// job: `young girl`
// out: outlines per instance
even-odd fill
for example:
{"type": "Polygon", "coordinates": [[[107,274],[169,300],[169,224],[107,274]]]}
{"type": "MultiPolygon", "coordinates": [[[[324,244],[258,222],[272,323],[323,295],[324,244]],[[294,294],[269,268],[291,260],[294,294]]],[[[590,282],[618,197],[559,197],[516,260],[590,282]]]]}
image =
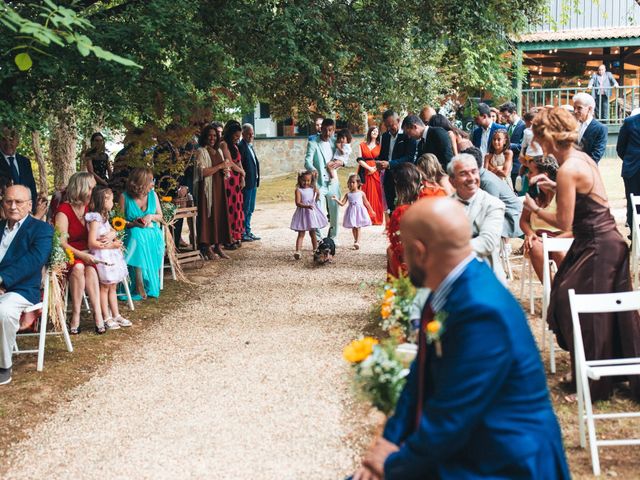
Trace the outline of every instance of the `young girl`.
{"type": "Polygon", "coordinates": [[[343,206],[348,202],[348,206],[344,216],[343,226],[346,228],[351,228],[354,238],[354,249],[357,250],[360,248],[359,244],[360,228],[372,225],[370,216],[368,212],[372,210],[371,206],[368,201],[366,195],[360,190],[361,186],[361,182],[358,174],[354,173],[349,176],[347,184],[349,191],[340,201],[336,196],[331,197],[340,205],[343,206]]]}
{"type": "MultiPolygon", "coordinates": [[[[345,166],[348,163],[352,150],[351,146],[352,136],[348,129],[343,129],[337,132],[336,137],[335,151],[333,156],[332,161],[342,161],[345,166]]],[[[329,173],[332,183],[338,181],[338,169],[327,166],[327,170],[329,173]]]]}
{"type": "Polygon", "coordinates": [[[513,159],[513,153],[510,149],[510,141],[508,133],[505,129],[501,129],[494,132],[489,150],[484,159],[484,167],[498,176],[504,181],[513,189],[511,177],[511,171],[513,159]]]}
{"type": "Polygon", "coordinates": [[[297,260],[301,258],[301,250],[305,232],[308,232],[311,239],[313,250],[317,249],[317,241],[315,230],[328,226],[328,220],[325,214],[318,208],[317,203],[319,192],[315,185],[312,171],[303,171],[298,174],[297,181],[297,187],[295,193],[295,203],[297,208],[292,218],[290,229],[298,232],[294,257],[297,260]]]}
{"type": "Polygon", "coordinates": [[[97,186],[93,190],[88,212],[85,216],[86,223],[88,228],[88,245],[90,252],[98,261],[96,266],[100,283],[100,296],[101,308],[105,318],[105,325],[107,329],[116,329],[131,326],[131,322],[120,315],[117,301],[116,286],[127,277],[128,271],[121,248],[123,244],[116,237],[112,240],[103,240],[113,237],[115,231],[109,222],[109,213],[112,209],[114,204],[113,193],[109,188],[97,186]],[[112,315],[107,315],[110,309],[112,315]]]}

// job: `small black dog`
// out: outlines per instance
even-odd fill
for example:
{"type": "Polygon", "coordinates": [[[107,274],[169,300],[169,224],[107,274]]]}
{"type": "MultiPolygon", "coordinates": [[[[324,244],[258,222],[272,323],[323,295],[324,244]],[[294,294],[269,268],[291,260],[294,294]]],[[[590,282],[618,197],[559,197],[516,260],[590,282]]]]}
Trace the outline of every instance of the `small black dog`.
{"type": "Polygon", "coordinates": [[[330,263],[335,255],[335,244],[332,238],[326,237],[319,244],[313,255],[314,263],[318,265],[323,265],[326,263],[330,263]]]}

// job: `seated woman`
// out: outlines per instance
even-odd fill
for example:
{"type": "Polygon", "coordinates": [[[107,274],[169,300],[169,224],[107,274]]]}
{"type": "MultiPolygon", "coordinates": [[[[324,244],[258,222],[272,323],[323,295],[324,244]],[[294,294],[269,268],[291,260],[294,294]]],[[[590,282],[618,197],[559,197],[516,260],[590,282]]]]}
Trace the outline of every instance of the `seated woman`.
{"type": "Polygon", "coordinates": [[[407,267],[404,261],[404,250],[400,238],[400,229],[399,231],[400,220],[405,211],[420,198],[420,194],[423,187],[423,178],[419,169],[413,164],[407,162],[400,165],[394,175],[396,191],[396,202],[397,206],[394,210],[390,218],[388,230],[388,236],[390,244],[387,250],[387,272],[389,276],[396,277],[407,274],[407,267]]]}
{"type": "Polygon", "coordinates": [[[135,168],[130,173],[127,182],[125,191],[120,197],[120,207],[124,213],[127,231],[125,238],[126,255],[130,273],[132,291],[137,292],[131,296],[135,300],[145,299],[149,296],[157,298],[160,293],[160,279],[162,264],[165,248],[163,233],[160,224],[162,217],[160,202],[158,197],[153,189],[153,172],[148,168],[135,168]]]}
{"type": "MultiPolygon", "coordinates": [[[[60,204],[55,215],[55,226],[61,233],[61,244],[64,249],[68,249],[73,253],[74,259],[73,264],[69,265],[68,275],[69,289],[72,305],[72,313],[70,325],[70,334],[75,335],[80,334],[80,316],[83,294],[86,291],[90,301],[95,322],[95,332],[102,335],[105,331],[105,327],[100,303],[98,275],[95,266],[97,260],[88,251],[88,233],[85,218],[92,191],[96,184],[92,174],[87,172],[78,172],[71,176],[66,191],[66,201],[60,204]]],[[[112,240],[105,238],[105,242],[112,240]]]]}
{"type": "MultiPolygon", "coordinates": [[[[571,233],[566,233],[541,219],[538,213],[524,208],[520,220],[520,228],[525,233],[524,250],[525,255],[529,256],[532,266],[538,278],[542,281],[543,263],[542,233],[546,233],[548,237],[571,237],[571,233]]],[[[545,156],[537,156],[527,163],[530,178],[537,175],[544,175],[556,182],[557,171],[559,167],[557,162],[553,157],[545,156]]],[[[555,213],[557,208],[555,195],[554,191],[542,186],[529,191],[529,194],[540,208],[551,213],[555,213]]],[[[565,257],[565,252],[551,252],[550,255],[558,267],[565,257]]]]}
{"type": "Polygon", "coordinates": [[[424,197],[439,196],[446,196],[455,192],[449,181],[448,175],[445,174],[436,156],[430,153],[425,153],[418,159],[417,166],[423,177],[423,187],[420,193],[420,198],[424,197]]]}

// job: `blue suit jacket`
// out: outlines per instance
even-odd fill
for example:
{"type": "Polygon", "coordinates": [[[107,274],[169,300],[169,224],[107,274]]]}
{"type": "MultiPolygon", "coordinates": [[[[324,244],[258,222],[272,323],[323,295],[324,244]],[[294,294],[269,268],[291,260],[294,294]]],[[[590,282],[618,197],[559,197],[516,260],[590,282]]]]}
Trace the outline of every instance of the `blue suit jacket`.
{"type": "Polygon", "coordinates": [[[251,156],[251,152],[249,152],[249,146],[243,138],[238,144],[238,148],[240,152],[242,165],[245,172],[245,188],[258,188],[260,183],[260,165],[254,148],[254,157],[251,156]],[[255,163],[253,160],[255,157],[255,163]]]}
{"type": "MultiPolygon", "coordinates": [[[[472,142],[475,147],[480,148],[481,146],[481,142],[483,129],[479,125],[472,131],[472,142]]],[[[505,129],[507,128],[503,125],[493,122],[490,128],[490,132],[487,147],[487,152],[489,150],[493,136],[496,130],[501,129],[505,129]]]]}
{"type": "MultiPolygon", "coordinates": [[[[43,266],[47,263],[52,247],[53,228],[48,224],[32,217],[27,216],[10,245],[0,265],[0,276],[2,280],[2,286],[9,292],[16,292],[33,304],[40,302],[40,292],[43,266]]],[[[6,219],[0,222],[0,242],[3,236],[6,223],[6,219]]]]}
{"type": "Polygon", "coordinates": [[[605,152],[607,143],[608,131],[606,126],[594,119],[593,118],[589,125],[585,131],[581,140],[580,145],[583,151],[590,156],[597,164],[601,159],[605,152]]]}
{"type": "Polygon", "coordinates": [[[632,177],[640,171],[640,113],[624,120],[619,132],[616,148],[618,156],[623,160],[622,167],[621,176],[625,178],[632,177]]]}
{"type": "Polygon", "coordinates": [[[464,480],[473,479],[570,479],[563,448],[560,430],[551,405],[540,355],[520,305],[494,275],[485,263],[473,260],[453,285],[443,310],[448,314],[442,339],[442,358],[436,358],[433,345],[427,347],[423,412],[418,432],[412,433],[417,399],[417,362],[413,365],[393,416],[388,420],[384,433],[385,438],[400,446],[400,450],[390,455],[384,465],[385,480],[406,480],[432,478],[464,480]]]}
{"type": "Polygon", "coordinates": [[[511,134],[510,139],[510,148],[513,152],[512,174],[517,174],[519,170],[521,165],[519,161],[519,156],[521,152],[521,147],[524,131],[526,128],[526,124],[521,118],[516,124],[511,134]]]}
{"type": "MultiPolygon", "coordinates": [[[[19,180],[18,184],[26,186],[31,191],[32,201],[32,210],[34,213],[37,205],[37,192],[36,183],[33,174],[31,164],[28,158],[16,153],[15,158],[17,163],[19,174],[19,180]]],[[[4,159],[4,157],[0,155],[0,188],[13,183],[11,172],[8,164],[4,159]]]]}

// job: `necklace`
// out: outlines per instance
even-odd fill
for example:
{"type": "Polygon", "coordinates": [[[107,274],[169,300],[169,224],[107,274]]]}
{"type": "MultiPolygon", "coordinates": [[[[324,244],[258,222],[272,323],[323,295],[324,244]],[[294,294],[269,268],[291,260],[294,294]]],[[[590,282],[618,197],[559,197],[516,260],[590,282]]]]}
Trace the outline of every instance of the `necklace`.
{"type": "Polygon", "coordinates": [[[84,216],[85,206],[83,205],[80,206],[80,214],[78,214],[78,207],[73,204],[70,204],[73,211],[79,221],[82,222],[84,221],[84,216]]]}

